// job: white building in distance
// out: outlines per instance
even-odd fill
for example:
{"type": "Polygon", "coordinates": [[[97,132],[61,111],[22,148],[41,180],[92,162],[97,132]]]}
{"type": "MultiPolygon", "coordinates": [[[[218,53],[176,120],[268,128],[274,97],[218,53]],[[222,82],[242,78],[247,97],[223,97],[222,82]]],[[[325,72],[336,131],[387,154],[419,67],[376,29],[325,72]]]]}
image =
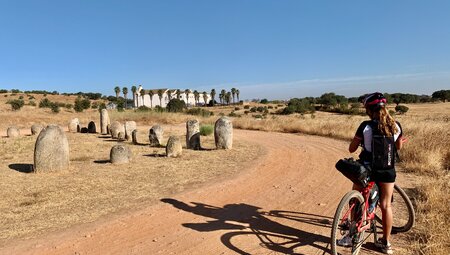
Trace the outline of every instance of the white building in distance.
{"type": "MultiPolygon", "coordinates": [[[[145,106],[151,108],[158,106],[165,108],[171,99],[178,98],[177,91],[176,89],[156,89],[146,90],[140,85],[138,89],[134,100],[134,104],[136,107],[145,106]],[[163,93],[161,99],[158,92],[163,93]]],[[[203,105],[208,104],[211,99],[210,93],[199,92],[198,100],[195,100],[195,96],[192,90],[188,90],[188,96],[184,90],[180,90],[180,97],[179,99],[184,101],[187,106],[199,106],[203,105]]]]}

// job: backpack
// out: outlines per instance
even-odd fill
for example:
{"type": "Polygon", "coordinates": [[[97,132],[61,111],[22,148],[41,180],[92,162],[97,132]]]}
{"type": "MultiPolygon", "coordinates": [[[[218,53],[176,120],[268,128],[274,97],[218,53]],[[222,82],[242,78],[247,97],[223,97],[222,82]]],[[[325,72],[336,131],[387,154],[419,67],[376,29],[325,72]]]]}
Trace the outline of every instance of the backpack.
{"type": "Polygon", "coordinates": [[[396,148],[394,138],[395,137],[382,135],[377,126],[375,122],[371,124],[372,130],[372,169],[379,170],[384,170],[393,169],[395,166],[395,162],[396,148]]]}

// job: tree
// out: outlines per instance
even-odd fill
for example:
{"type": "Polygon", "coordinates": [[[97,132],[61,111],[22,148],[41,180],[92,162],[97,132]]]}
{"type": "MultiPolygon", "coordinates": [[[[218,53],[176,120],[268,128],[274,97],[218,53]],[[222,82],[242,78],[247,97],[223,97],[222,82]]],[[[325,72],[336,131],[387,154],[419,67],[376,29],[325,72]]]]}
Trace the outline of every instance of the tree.
{"type": "Polygon", "coordinates": [[[119,86],[116,86],[114,89],[114,90],[116,94],[116,98],[118,99],[120,92],[121,91],[119,86]]]}
{"type": "Polygon", "coordinates": [[[165,92],[161,89],[157,91],[158,96],[160,100],[160,107],[162,107],[162,98],[164,93],[165,92]]]}
{"type": "Polygon", "coordinates": [[[237,101],[240,102],[239,97],[240,92],[239,89],[236,89],[236,91],[237,101]]]}
{"type": "Polygon", "coordinates": [[[131,90],[133,94],[133,103],[134,107],[136,107],[135,103],[136,99],[136,95],[137,87],[133,85],[131,88],[131,90]]]}
{"type": "Polygon", "coordinates": [[[231,96],[232,96],[231,92],[227,92],[225,96],[226,101],[228,105],[230,104],[231,100],[231,96]]]}
{"type": "Polygon", "coordinates": [[[221,103],[222,104],[223,104],[226,98],[225,99],[226,93],[227,92],[223,89],[222,89],[220,94],[222,98],[221,103]]]}
{"type": "Polygon", "coordinates": [[[204,105],[206,106],[208,102],[207,101],[208,97],[207,92],[203,91],[205,92],[202,93],[204,101],[204,105]]]}
{"type": "Polygon", "coordinates": [[[444,102],[449,101],[450,101],[450,90],[440,90],[432,93],[432,98],[434,99],[438,99],[444,102]]]}
{"type": "Polygon", "coordinates": [[[194,95],[195,105],[197,105],[199,100],[199,92],[196,90],[195,89],[193,93],[194,95]]]}
{"type": "Polygon", "coordinates": [[[232,88],[231,91],[233,102],[233,104],[235,104],[235,100],[236,88],[232,88]]]}
{"type": "Polygon", "coordinates": [[[184,101],[179,99],[171,99],[167,105],[167,111],[172,112],[182,112],[185,107],[186,109],[186,105],[184,101]]]}
{"type": "Polygon", "coordinates": [[[127,100],[128,88],[127,87],[123,87],[122,91],[124,95],[125,103],[125,110],[127,107],[127,100]]]}
{"type": "Polygon", "coordinates": [[[168,92],[168,96],[169,102],[172,98],[172,92],[173,91],[169,90],[168,90],[167,94],[168,92]]]}
{"type": "Polygon", "coordinates": [[[177,89],[176,92],[177,99],[180,100],[181,98],[181,90],[179,89],[177,89]]]}
{"type": "Polygon", "coordinates": [[[406,106],[402,105],[398,105],[395,107],[395,111],[401,114],[407,113],[406,112],[410,109],[406,106]]]}
{"type": "Polygon", "coordinates": [[[10,104],[13,111],[19,110],[23,107],[24,103],[24,101],[20,99],[15,99],[13,100],[9,100],[8,99],[7,104],[10,104]]]}
{"type": "Polygon", "coordinates": [[[185,92],[186,98],[186,103],[188,107],[189,105],[189,98],[190,90],[189,89],[185,89],[184,94],[185,92]]]}
{"type": "Polygon", "coordinates": [[[149,90],[148,93],[150,97],[151,104],[151,108],[153,108],[152,101],[154,95],[154,91],[153,90],[149,90]]]}
{"type": "Polygon", "coordinates": [[[144,106],[144,99],[146,92],[143,88],[140,92],[140,94],[142,98],[142,106],[144,106]]]}
{"type": "Polygon", "coordinates": [[[210,94],[211,94],[212,105],[214,106],[215,99],[216,91],[215,89],[212,89],[210,94]]]}

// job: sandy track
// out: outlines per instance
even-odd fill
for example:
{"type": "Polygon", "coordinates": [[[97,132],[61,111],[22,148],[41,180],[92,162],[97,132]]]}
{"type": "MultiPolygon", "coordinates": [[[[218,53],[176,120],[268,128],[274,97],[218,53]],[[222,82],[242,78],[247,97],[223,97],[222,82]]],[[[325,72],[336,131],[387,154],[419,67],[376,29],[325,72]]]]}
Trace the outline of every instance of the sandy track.
{"type": "Polygon", "coordinates": [[[347,143],[329,138],[289,134],[236,130],[235,137],[262,145],[267,149],[267,154],[259,159],[248,169],[233,179],[207,185],[203,188],[167,198],[162,198],[160,203],[139,211],[123,215],[115,215],[92,224],[86,224],[36,239],[12,241],[7,247],[0,248],[0,254],[237,254],[328,254],[331,218],[340,199],[350,188],[351,184],[334,169],[334,164],[338,159],[349,155],[346,151],[347,143]]]}

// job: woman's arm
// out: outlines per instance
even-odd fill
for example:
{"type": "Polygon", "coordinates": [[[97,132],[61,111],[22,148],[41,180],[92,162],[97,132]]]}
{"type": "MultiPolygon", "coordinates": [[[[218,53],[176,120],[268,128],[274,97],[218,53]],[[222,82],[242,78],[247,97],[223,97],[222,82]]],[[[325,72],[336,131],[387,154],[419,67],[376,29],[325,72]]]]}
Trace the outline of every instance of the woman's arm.
{"type": "Polygon", "coordinates": [[[401,137],[398,138],[395,143],[396,147],[397,150],[401,150],[403,146],[403,143],[406,142],[407,139],[401,136],[401,137]]]}
{"type": "Polygon", "coordinates": [[[361,138],[355,136],[351,142],[349,146],[349,152],[351,153],[355,152],[358,148],[361,141],[361,138]]]}

